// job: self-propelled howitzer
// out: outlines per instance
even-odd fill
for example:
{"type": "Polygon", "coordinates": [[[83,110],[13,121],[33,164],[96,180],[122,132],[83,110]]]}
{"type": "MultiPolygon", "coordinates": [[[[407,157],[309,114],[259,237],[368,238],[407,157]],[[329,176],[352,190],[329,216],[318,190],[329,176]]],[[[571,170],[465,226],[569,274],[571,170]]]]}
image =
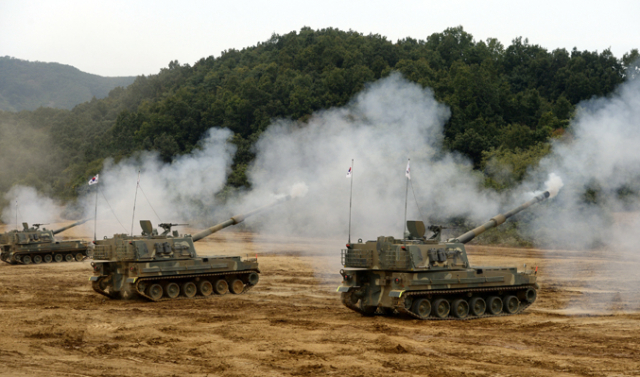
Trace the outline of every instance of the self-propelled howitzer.
{"type": "Polygon", "coordinates": [[[44,228],[40,229],[41,226],[46,224],[35,224],[31,227],[26,223],[22,223],[24,230],[14,230],[0,234],[0,246],[1,250],[0,259],[10,264],[22,264],[60,262],[80,261],[87,256],[88,242],[81,240],[56,240],[54,235],[84,223],[89,220],[82,220],[58,229],[52,230],[44,228]]]}
{"type": "Polygon", "coordinates": [[[347,249],[342,250],[342,263],[345,268],[340,272],[344,280],[338,290],[345,306],[364,315],[400,313],[419,319],[467,319],[519,313],[535,302],[538,288],[535,271],[518,272],[516,267],[472,267],[469,263],[464,245],[480,234],[503,223],[510,217],[534,204],[549,198],[549,192],[544,192],[514,210],[496,216],[480,226],[458,237],[444,242],[440,240],[441,227],[435,226],[428,227],[434,233],[429,239],[424,236],[426,230],[422,221],[408,221],[409,238],[403,239],[381,236],[376,240],[347,245],[347,249]]]}
{"type": "Polygon", "coordinates": [[[94,275],[90,278],[93,288],[96,292],[111,298],[126,298],[138,295],[153,301],[182,297],[193,298],[197,295],[207,297],[214,293],[222,295],[228,292],[239,294],[245,292],[258,283],[260,270],[256,258],[244,258],[237,256],[197,256],[194,243],[213,233],[217,232],[227,227],[241,223],[245,219],[291,198],[287,196],[268,205],[242,215],[238,215],[193,235],[186,234],[181,235],[176,231],[171,232],[171,227],[181,224],[159,224],[165,231],[159,235],[157,230],[152,228],[151,222],[147,220],[140,221],[143,234],[139,236],[131,236],[124,234],[117,234],[113,237],[95,241],[93,256],[94,275]]]}

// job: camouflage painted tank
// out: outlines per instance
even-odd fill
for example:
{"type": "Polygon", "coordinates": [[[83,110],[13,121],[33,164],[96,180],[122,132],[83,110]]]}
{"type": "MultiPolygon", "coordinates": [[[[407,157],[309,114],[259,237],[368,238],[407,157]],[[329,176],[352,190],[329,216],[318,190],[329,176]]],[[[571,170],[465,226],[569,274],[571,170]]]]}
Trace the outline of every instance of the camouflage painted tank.
{"type": "Polygon", "coordinates": [[[494,217],[484,224],[456,238],[444,242],[440,240],[442,227],[434,226],[428,227],[433,234],[429,239],[424,236],[426,230],[422,221],[408,221],[409,239],[395,239],[391,237],[380,237],[376,240],[347,245],[347,249],[342,250],[342,264],[346,268],[340,271],[344,281],[338,289],[344,306],[364,315],[401,313],[419,319],[468,319],[519,313],[535,302],[539,288],[535,271],[518,272],[515,267],[471,267],[464,245],[478,235],[505,222],[510,217],[532,205],[549,197],[549,192],[544,192],[514,210],[494,217]]]}
{"type": "Polygon", "coordinates": [[[0,246],[1,250],[0,259],[5,262],[12,264],[29,264],[33,263],[37,264],[42,263],[79,261],[86,257],[89,244],[85,241],[79,240],[67,240],[61,241],[55,239],[55,235],[76,226],[84,223],[89,220],[82,220],[62,228],[54,230],[49,230],[45,228],[40,229],[40,226],[47,224],[33,224],[33,227],[29,227],[27,223],[23,223],[23,230],[15,230],[0,234],[0,246]]]}
{"type": "Polygon", "coordinates": [[[171,231],[172,226],[180,224],[158,224],[164,231],[159,234],[157,230],[152,228],[151,222],[147,220],[140,221],[142,229],[142,236],[131,236],[124,234],[117,234],[112,238],[96,241],[92,264],[95,273],[90,279],[96,292],[111,298],[126,298],[138,295],[153,301],[179,298],[193,298],[197,295],[207,297],[214,293],[222,295],[228,292],[239,294],[247,291],[258,283],[260,270],[256,258],[244,258],[237,256],[198,256],[193,243],[229,226],[239,224],[246,218],[290,198],[288,196],[269,205],[242,215],[235,216],[226,221],[204,230],[194,235],[179,235],[177,231],[171,231]]]}

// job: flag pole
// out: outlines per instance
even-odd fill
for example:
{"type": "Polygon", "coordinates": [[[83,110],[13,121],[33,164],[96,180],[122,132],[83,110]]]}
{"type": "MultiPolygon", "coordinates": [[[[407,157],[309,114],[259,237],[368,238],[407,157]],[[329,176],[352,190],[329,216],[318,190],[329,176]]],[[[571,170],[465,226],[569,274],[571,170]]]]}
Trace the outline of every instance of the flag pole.
{"type": "Polygon", "coordinates": [[[350,197],[349,216],[349,229],[348,240],[348,244],[351,244],[350,236],[351,230],[351,224],[352,204],[352,197],[353,177],[353,173],[354,159],[352,159],[352,163],[350,169],[351,169],[350,180],[351,180],[350,185],[350,197]]]}
{"type": "Polygon", "coordinates": [[[95,205],[94,226],[94,241],[98,240],[97,239],[97,210],[98,192],[99,186],[96,185],[95,192],[96,190],[95,205]]]}
{"type": "Polygon", "coordinates": [[[139,186],[140,178],[140,170],[138,173],[138,177],[137,181],[135,194],[134,199],[133,211],[132,218],[131,232],[131,236],[133,236],[133,228],[135,216],[135,209],[137,197],[137,191],[139,186]]]}
{"type": "Polygon", "coordinates": [[[405,201],[405,208],[404,215],[403,232],[402,236],[404,240],[406,238],[405,234],[407,230],[406,219],[407,221],[407,207],[408,193],[408,189],[410,177],[410,159],[408,159],[408,162],[406,172],[406,180],[405,201]]]}

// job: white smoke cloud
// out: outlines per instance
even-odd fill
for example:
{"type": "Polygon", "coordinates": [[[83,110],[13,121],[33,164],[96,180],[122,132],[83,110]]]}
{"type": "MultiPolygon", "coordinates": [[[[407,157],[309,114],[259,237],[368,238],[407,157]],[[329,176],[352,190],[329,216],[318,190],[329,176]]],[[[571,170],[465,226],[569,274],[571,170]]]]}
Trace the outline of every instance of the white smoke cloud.
{"type": "Polygon", "coordinates": [[[498,209],[498,197],[493,193],[480,191],[481,177],[472,173],[472,166],[467,160],[457,155],[442,152],[443,126],[450,115],[449,109],[436,101],[431,90],[406,80],[397,73],[368,86],[345,107],[326,110],[314,114],[307,124],[282,120],[278,121],[265,131],[257,143],[255,164],[247,171],[254,190],[242,199],[258,205],[264,193],[278,192],[302,180],[309,188],[309,195],[287,205],[289,210],[273,210],[269,220],[251,226],[266,232],[284,232],[300,235],[338,236],[346,240],[348,230],[350,181],[344,177],[353,159],[353,205],[352,236],[356,238],[373,239],[380,235],[402,237],[406,186],[405,169],[409,157],[412,161],[412,185],[409,189],[409,219],[421,219],[412,194],[414,190],[423,214],[442,219],[454,216],[468,216],[476,220],[486,219],[496,214],[498,209]]]}
{"type": "Polygon", "coordinates": [[[566,140],[555,142],[551,154],[541,161],[539,168],[531,176],[531,182],[539,181],[547,172],[553,172],[562,178],[565,186],[554,200],[553,206],[544,206],[537,210],[533,221],[525,227],[538,244],[550,249],[589,250],[589,257],[581,258],[575,267],[552,269],[551,276],[559,281],[576,281],[585,280],[585,274],[589,275],[587,290],[593,293],[585,295],[584,309],[609,310],[607,300],[611,300],[615,292],[624,292],[619,296],[636,299],[627,304],[627,309],[640,309],[636,287],[640,281],[638,270],[640,261],[637,246],[640,242],[640,150],[640,77],[624,82],[611,96],[586,101],[580,104],[577,115],[572,122],[570,130],[571,137],[566,140]],[[588,271],[577,267],[582,263],[589,266],[588,271]]]}
{"type": "MultiPolygon", "coordinates": [[[[15,185],[7,192],[4,197],[10,204],[3,209],[2,214],[2,221],[10,226],[6,229],[12,229],[16,227],[16,218],[18,223],[17,228],[22,230],[22,222],[27,222],[30,226],[35,223],[44,224],[52,224],[60,220],[59,214],[62,210],[61,206],[53,200],[47,197],[40,195],[35,188],[17,185],[15,185]]],[[[55,226],[50,225],[46,228],[55,228],[55,226]]]]}
{"type": "MultiPolygon", "coordinates": [[[[156,153],[147,153],[115,163],[111,160],[106,162],[100,176],[100,182],[90,187],[100,189],[97,197],[98,207],[98,234],[111,237],[114,233],[130,233],[135,199],[135,218],[133,222],[133,234],[140,234],[139,220],[148,219],[156,225],[161,222],[190,222],[201,217],[204,212],[215,207],[216,201],[214,197],[224,186],[236,148],[227,141],[232,133],[226,129],[210,129],[200,144],[200,148],[187,155],[180,156],[170,164],[163,163],[156,153]],[[136,192],[138,173],[140,171],[140,189],[136,192]]],[[[86,217],[93,218],[96,198],[93,190],[80,199],[86,217]]]]}

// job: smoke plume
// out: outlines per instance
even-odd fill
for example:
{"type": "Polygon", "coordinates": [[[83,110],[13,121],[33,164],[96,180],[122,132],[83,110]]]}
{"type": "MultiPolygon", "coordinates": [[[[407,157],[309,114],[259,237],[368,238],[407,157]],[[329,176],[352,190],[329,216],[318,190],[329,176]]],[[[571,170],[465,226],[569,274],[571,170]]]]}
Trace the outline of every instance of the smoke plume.
{"type": "Polygon", "coordinates": [[[253,190],[242,199],[255,203],[254,197],[303,181],[310,188],[307,196],[289,204],[294,210],[274,210],[271,215],[272,221],[264,221],[254,225],[259,231],[335,237],[346,240],[349,226],[350,180],[345,177],[353,159],[352,237],[374,240],[378,235],[403,236],[405,196],[409,189],[408,218],[428,220],[421,215],[439,218],[466,216],[478,220],[491,217],[498,209],[498,197],[493,193],[480,190],[481,178],[471,172],[473,166],[459,155],[442,152],[443,126],[450,115],[448,108],[436,101],[431,90],[405,80],[397,73],[370,85],[352,100],[347,106],[318,112],[305,124],[293,121],[280,120],[271,126],[257,142],[255,163],[248,171],[253,190]],[[408,157],[412,162],[412,180],[408,186],[404,175],[408,157]],[[418,206],[413,198],[416,193],[418,206]]]}
{"type": "Polygon", "coordinates": [[[615,292],[625,292],[621,295],[633,299],[626,309],[639,309],[637,288],[640,278],[637,272],[640,259],[637,246],[640,242],[640,155],[637,148],[640,143],[640,78],[634,78],[624,83],[609,97],[595,99],[581,103],[569,130],[571,137],[553,143],[552,153],[541,161],[539,168],[531,174],[530,181],[536,181],[549,172],[553,172],[563,179],[564,187],[554,200],[554,206],[544,206],[536,210],[536,216],[525,228],[537,243],[548,249],[589,250],[589,257],[580,258],[580,262],[592,266],[586,270],[567,266],[552,268],[551,275],[561,281],[589,277],[589,291],[601,293],[587,295],[586,308],[596,307],[605,311],[615,292]]]}

